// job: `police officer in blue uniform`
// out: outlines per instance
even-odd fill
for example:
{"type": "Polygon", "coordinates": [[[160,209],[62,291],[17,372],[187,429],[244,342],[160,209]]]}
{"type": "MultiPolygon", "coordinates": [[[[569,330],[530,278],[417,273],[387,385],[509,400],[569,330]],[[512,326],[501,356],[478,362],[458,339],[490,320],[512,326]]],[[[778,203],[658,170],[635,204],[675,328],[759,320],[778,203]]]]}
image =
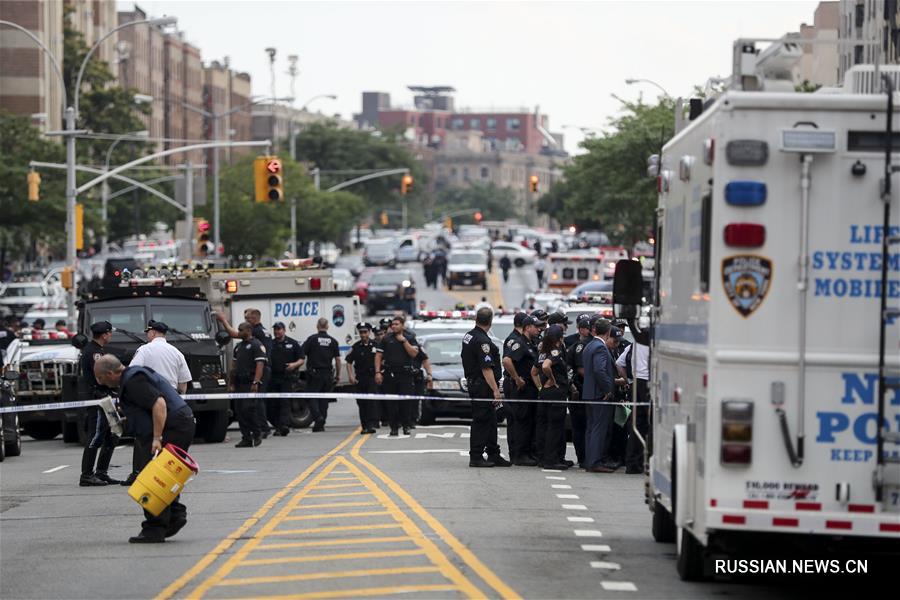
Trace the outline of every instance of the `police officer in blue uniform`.
{"type": "MultiPolygon", "coordinates": [[[[83,452],[79,486],[102,486],[121,483],[108,475],[108,470],[118,438],[111,431],[104,412],[99,406],[87,407],[86,414],[87,438],[88,442],[83,452]]],[[[94,372],[95,362],[106,352],[104,348],[111,340],[113,327],[108,321],[99,321],[91,325],[92,340],[83,348],[81,355],[81,376],[79,380],[79,396],[83,399],[100,399],[110,394],[111,390],[97,381],[94,372]]]]}
{"type": "MultiPolygon", "coordinates": [[[[179,394],[164,378],[148,367],[130,367],[126,369],[114,355],[104,355],[95,362],[94,371],[98,382],[111,388],[118,388],[120,405],[125,417],[128,430],[139,441],[142,454],[141,460],[144,465],[168,443],[187,451],[192,441],[195,430],[195,418],[190,408],[179,394]]],[[[187,511],[179,495],[160,515],[154,516],[145,510],[140,534],[128,539],[132,543],[161,543],[178,532],[187,523],[187,511]]]]}
{"type": "Polygon", "coordinates": [[[584,468],[585,462],[586,405],[577,402],[581,400],[584,382],[584,369],[582,361],[582,353],[584,348],[591,339],[591,318],[589,314],[581,314],[576,318],[577,338],[572,339],[569,335],[570,343],[566,349],[567,357],[567,363],[572,375],[571,399],[576,403],[569,403],[568,408],[571,420],[573,441],[579,467],[584,468]]]}
{"type": "MultiPolygon", "coordinates": [[[[411,396],[415,394],[415,359],[420,349],[415,337],[405,331],[405,319],[401,316],[394,316],[391,321],[390,330],[386,333],[377,349],[375,366],[376,370],[376,384],[382,385],[383,394],[404,395],[411,396]]],[[[412,400],[393,400],[384,400],[387,407],[390,430],[390,436],[399,436],[398,429],[402,425],[404,434],[408,435],[410,431],[412,400]]]]}
{"type": "MultiPolygon", "coordinates": [[[[321,392],[328,393],[332,391],[339,378],[341,361],[338,341],[327,333],[329,322],[325,317],[317,319],[317,333],[310,336],[304,343],[302,349],[307,359],[307,392],[321,392]]],[[[322,432],[327,418],[329,398],[309,398],[309,407],[314,420],[313,432],[322,432]]]]}
{"type": "MultiPolygon", "coordinates": [[[[347,366],[347,371],[350,384],[355,386],[357,392],[361,394],[377,394],[377,387],[375,380],[375,358],[377,351],[375,342],[371,339],[372,327],[368,322],[361,322],[355,327],[361,339],[353,344],[345,359],[347,366]]],[[[357,398],[361,430],[361,434],[370,434],[375,433],[379,426],[378,401],[372,398],[357,398]]]]}
{"type": "MultiPolygon", "coordinates": [[[[296,340],[285,335],[285,324],[281,321],[273,323],[273,330],[274,336],[270,358],[271,364],[271,378],[267,391],[273,393],[291,393],[298,378],[298,368],[304,364],[304,357],[300,343],[296,340]]],[[[266,399],[268,417],[275,429],[274,436],[285,436],[289,434],[291,421],[291,399],[272,397],[266,399]]]]}
{"type": "Polygon", "coordinates": [[[468,393],[472,402],[472,420],[470,434],[470,467],[508,467],[512,464],[501,456],[498,442],[496,410],[502,405],[499,384],[501,373],[501,362],[499,350],[488,335],[493,320],[493,310],[489,307],[482,307],[476,313],[476,323],[474,328],[464,335],[462,342],[461,357],[468,386],[468,393]]]}
{"type": "MultiPolygon", "coordinates": [[[[268,359],[266,349],[259,340],[253,337],[251,324],[243,321],[237,329],[242,341],[235,345],[229,391],[249,393],[260,393],[262,386],[268,359]]],[[[235,446],[239,448],[258,446],[262,440],[262,425],[259,421],[258,404],[260,400],[256,398],[237,398],[234,402],[242,439],[235,446]]]]}
{"type": "Polygon", "coordinates": [[[534,341],[538,335],[536,322],[532,317],[523,314],[522,319],[516,319],[521,328],[516,337],[510,335],[505,345],[503,362],[507,369],[507,375],[504,381],[508,383],[507,404],[511,405],[512,421],[507,427],[510,456],[512,463],[519,466],[536,466],[538,462],[532,452],[534,440],[536,405],[533,401],[538,399],[538,390],[531,376],[531,370],[537,359],[537,349],[534,341]],[[515,398],[511,403],[508,398],[515,398]]]}

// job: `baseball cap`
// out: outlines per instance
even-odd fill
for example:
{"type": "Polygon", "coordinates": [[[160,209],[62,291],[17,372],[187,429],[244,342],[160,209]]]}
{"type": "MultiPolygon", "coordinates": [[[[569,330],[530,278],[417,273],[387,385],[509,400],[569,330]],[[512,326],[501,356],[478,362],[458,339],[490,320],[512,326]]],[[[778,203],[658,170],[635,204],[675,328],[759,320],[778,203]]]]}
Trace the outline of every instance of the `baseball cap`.
{"type": "Polygon", "coordinates": [[[548,319],[548,315],[547,312],[541,309],[536,309],[538,310],[533,311],[530,316],[538,323],[542,322],[546,323],[548,319]]]}
{"type": "Polygon", "coordinates": [[[521,327],[527,318],[529,318],[527,314],[523,312],[519,312],[514,315],[514,327],[521,327]]]}
{"type": "Polygon", "coordinates": [[[537,325],[537,321],[532,317],[527,315],[522,320],[521,327],[526,327],[532,325],[537,325]]]}
{"type": "Polygon", "coordinates": [[[111,324],[107,321],[99,321],[94,323],[90,326],[90,330],[92,334],[96,335],[100,335],[106,333],[111,332],[113,328],[111,324]]]}
{"type": "Polygon", "coordinates": [[[585,313],[578,315],[576,320],[577,328],[589,328],[591,325],[591,315],[585,313]]]}
{"type": "Polygon", "coordinates": [[[284,329],[286,328],[284,323],[280,321],[278,321],[273,324],[273,329],[284,329]]]}
{"type": "Polygon", "coordinates": [[[617,339],[623,337],[623,335],[621,331],[616,327],[611,327],[610,332],[610,337],[617,339]]]}
{"type": "Polygon", "coordinates": [[[150,320],[145,328],[145,332],[152,330],[163,333],[168,333],[169,327],[165,323],[153,320],[150,320]]]}
{"type": "Polygon", "coordinates": [[[555,312],[550,314],[547,321],[549,325],[563,324],[568,325],[569,321],[568,317],[563,313],[555,312]]]}

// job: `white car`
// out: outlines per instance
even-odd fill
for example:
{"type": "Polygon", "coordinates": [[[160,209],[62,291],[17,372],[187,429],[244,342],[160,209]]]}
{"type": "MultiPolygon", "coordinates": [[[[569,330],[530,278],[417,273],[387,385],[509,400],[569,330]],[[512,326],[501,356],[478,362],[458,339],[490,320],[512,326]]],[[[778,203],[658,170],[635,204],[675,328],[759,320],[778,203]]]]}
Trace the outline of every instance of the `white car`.
{"type": "Polygon", "coordinates": [[[515,243],[499,241],[493,243],[491,247],[492,256],[495,261],[499,261],[503,256],[508,256],[513,265],[520,267],[527,264],[533,264],[536,259],[536,253],[535,251],[515,243]]]}
{"type": "Polygon", "coordinates": [[[448,267],[447,283],[448,289],[453,289],[454,285],[481,286],[482,291],[487,289],[487,253],[475,250],[453,250],[448,256],[448,267]]]}
{"type": "Polygon", "coordinates": [[[40,281],[23,281],[21,282],[11,282],[0,286],[0,312],[6,313],[21,317],[33,306],[53,299],[54,291],[51,285],[40,281]]]}
{"type": "Polygon", "coordinates": [[[335,291],[342,291],[353,290],[355,286],[355,279],[350,270],[341,268],[332,269],[332,277],[335,291]]]}

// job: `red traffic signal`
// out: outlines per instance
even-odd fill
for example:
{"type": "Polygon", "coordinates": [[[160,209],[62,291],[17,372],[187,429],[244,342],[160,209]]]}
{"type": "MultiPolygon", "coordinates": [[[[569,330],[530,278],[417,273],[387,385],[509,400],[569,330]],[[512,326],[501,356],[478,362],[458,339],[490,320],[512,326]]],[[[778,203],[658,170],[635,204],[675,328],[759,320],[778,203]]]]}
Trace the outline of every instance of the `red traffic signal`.
{"type": "Polygon", "coordinates": [[[476,211],[473,216],[474,220],[476,223],[480,223],[482,221],[483,217],[482,213],[480,211],[476,211]]]}

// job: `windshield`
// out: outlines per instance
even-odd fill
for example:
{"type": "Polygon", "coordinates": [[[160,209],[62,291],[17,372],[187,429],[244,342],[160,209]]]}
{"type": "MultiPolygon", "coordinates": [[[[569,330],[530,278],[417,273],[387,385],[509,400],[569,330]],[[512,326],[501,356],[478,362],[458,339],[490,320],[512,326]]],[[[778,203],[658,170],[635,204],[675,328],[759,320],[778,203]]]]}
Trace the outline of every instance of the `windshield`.
{"type": "Polygon", "coordinates": [[[390,254],[393,250],[393,244],[389,242],[385,243],[369,244],[366,249],[366,252],[372,254],[390,254]]]}
{"type": "Polygon", "coordinates": [[[486,256],[479,253],[462,253],[456,254],[450,254],[449,261],[450,264],[486,264],[486,256]]]}
{"type": "Polygon", "coordinates": [[[370,280],[370,285],[396,285],[405,281],[410,282],[412,279],[410,273],[403,271],[383,271],[374,274],[370,280]]]}
{"type": "Polygon", "coordinates": [[[461,365],[461,338],[451,338],[447,339],[442,339],[428,340],[424,342],[425,351],[428,355],[430,360],[433,365],[461,365]]]}
{"type": "Polygon", "coordinates": [[[499,323],[495,322],[492,326],[490,332],[491,336],[497,338],[501,340],[505,340],[514,329],[514,322],[508,322],[499,323]]]}
{"type": "MultiPolygon", "coordinates": [[[[107,321],[111,323],[114,328],[125,330],[135,333],[143,332],[147,322],[145,315],[143,306],[96,306],[90,308],[88,315],[88,321],[86,327],[93,323],[100,321],[107,321]]],[[[130,337],[114,332],[112,337],[133,341],[130,337]]]]}
{"type": "Polygon", "coordinates": [[[151,306],[151,319],[165,323],[169,327],[187,334],[198,333],[209,334],[205,312],[202,305],[183,305],[179,306],[175,305],[165,305],[155,306],[151,306]]]}
{"type": "Polygon", "coordinates": [[[18,297],[39,296],[43,295],[42,287],[36,286],[34,287],[7,287],[3,296],[6,297],[18,297]]]}

